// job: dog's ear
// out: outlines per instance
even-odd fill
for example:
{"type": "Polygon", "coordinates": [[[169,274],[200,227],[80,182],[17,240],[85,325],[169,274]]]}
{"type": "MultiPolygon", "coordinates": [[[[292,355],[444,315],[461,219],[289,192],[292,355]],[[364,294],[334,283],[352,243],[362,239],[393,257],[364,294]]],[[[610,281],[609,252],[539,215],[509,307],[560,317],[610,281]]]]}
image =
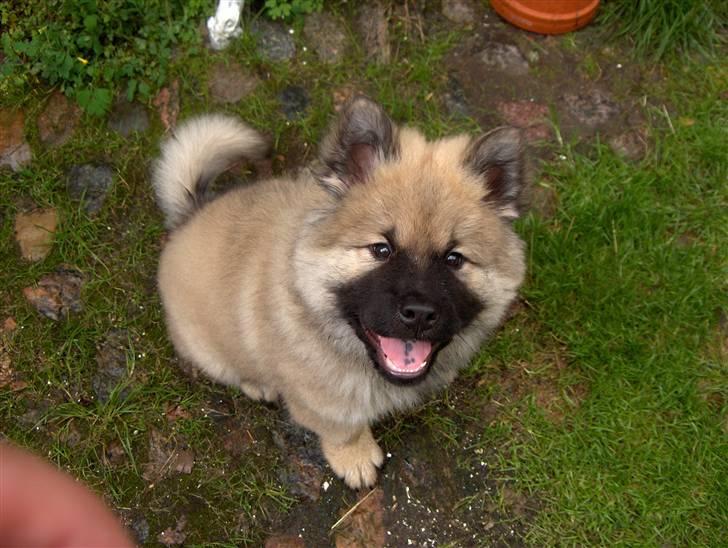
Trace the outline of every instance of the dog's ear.
{"type": "Polygon", "coordinates": [[[315,176],[328,190],[340,197],[352,186],[366,182],[377,165],[396,155],[395,127],[380,105],[363,96],[358,96],[349,101],[331,127],[320,148],[320,167],[314,171],[315,176]]]}
{"type": "Polygon", "coordinates": [[[483,200],[488,203],[493,205],[500,216],[506,219],[511,220],[518,218],[524,209],[526,183],[525,178],[525,164],[523,139],[520,130],[510,127],[505,127],[496,129],[475,140],[470,146],[465,157],[465,166],[481,178],[486,189],[486,193],[483,200]]]}

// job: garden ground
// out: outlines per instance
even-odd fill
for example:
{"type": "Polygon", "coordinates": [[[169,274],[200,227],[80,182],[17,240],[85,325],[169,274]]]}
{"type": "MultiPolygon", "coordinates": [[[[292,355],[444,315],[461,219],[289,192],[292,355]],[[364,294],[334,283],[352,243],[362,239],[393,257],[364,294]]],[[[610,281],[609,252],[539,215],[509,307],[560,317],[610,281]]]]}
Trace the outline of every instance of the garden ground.
{"type": "Polygon", "coordinates": [[[86,115],[54,89],[41,88],[2,98],[0,146],[0,288],[0,430],[3,436],[38,451],[100,492],[143,544],[310,546],[432,546],[592,544],[720,545],[728,518],[728,301],[726,297],[728,210],[728,84],[725,55],[661,64],[634,61],[628,42],[606,41],[599,23],[563,37],[543,37],[515,30],[480,3],[462,1],[359,8],[346,4],[281,25],[247,13],[243,38],[222,53],[200,47],[176,52],[168,82],[148,104],[118,100],[105,118],[86,115]],[[516,225],[529,246],[529,277],[508,322],[451,388],[419,408],[376,425],[374,433],[387,454],[378,488],[354,493],[331,475],[312,436],[288,423],[282,409],[248,401],[239,392],[210,383],[178,362],[166,337],[155,282],[156,261],[166,236],[149,185],[149,166],[164,132],[195,112],[223,111],[236,114],[273,137],[275,151],[269,160],[232,169],[219,184],[245,184],[257,176],[295,169],[314,157],[316,144],[333,112],[357,90],[381,100],[397,121],[419,126],[431,137],[508,123],[523,128],[532,148],[533,210],[516,225]]]}

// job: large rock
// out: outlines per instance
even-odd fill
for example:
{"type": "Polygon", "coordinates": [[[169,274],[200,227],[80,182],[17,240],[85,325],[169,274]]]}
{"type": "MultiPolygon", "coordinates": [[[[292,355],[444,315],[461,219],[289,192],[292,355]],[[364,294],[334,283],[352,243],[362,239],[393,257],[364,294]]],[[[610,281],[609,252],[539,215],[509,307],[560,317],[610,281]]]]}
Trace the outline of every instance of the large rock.
{"type": "Polygon", "coordinates": [[[286,117],[290,120],[302,118],[310,102],[308,93],[304,88],[297,86],[288,86],[278,96],[283,111],[286,117]]]}
{"type": "Polygon", "coordinates": [[[304,28],[304,35],[310,43],[321,61],[328,64],[334,64],[342,60],[344,56],[347,44],[347,36],[342,22],[332,15],[327,13],[314,13],[306,17],[304,28]]]}
{"type": "Polygon", "coordinates": [[[66,143],[72,136],[81,117],[81,108],[75,103],[70,101],[60,92],[57,91],[52,94],[43,111],[37,120],[40,140],[45,146],[52,147],[59,147],[66,143]]]}
{"type": "Polygon", "coordinates": [[[15,218],[15,237],[20,249],[23,258],[30,261],[38,261],[44,259],[49,253],[51,249],[57,224],[57,211],[53,208],[40,209],[29,212],[19,212],[15,218]]]}
{"type": "Polygon", "coordinates": [[[517,46],[498,42],[489,42],[480,53],[480,61],[487,66],[493,69],[499,70],[511,75],[519,76],[528,74],[529,66],[528,62],[517,46]]]}
{"type": "Polygon", "coordinates": [[[126,138],[130,137],[133,133],[143,133],[149,128],[149,117],[146,108],[141,104],[124,100],[120,100],[114,105],[108,122],[109,128],[126,138]]]}
{"type": "Polygon", "coordinates": [[[158,109],[160,120],[166,131],[173,130],[176,126],[180,108],[179,85],[179,80],[175,79],[170,85],[160,89],[152,104],[158,109]]]}
{"type": "Polygon", "coordinates": [[[448,80],[447,90],[443,95],[443,101],[449,114],[455,117],[466,118],[470,116],[472,112],[462,85],[456,77],[451,75],[448,80]]]}
{"type": "Polygon", "coordinates": [[[551,131],[548,121],[549,109],[546,105],[528,101],[499,102],[496,107],[499,113],[506,123],[515,127],[523,129],[525,138],[529,142],[548,140],[551,136],[551,131]]]}
{"type": "Polygon", "coordinates": [[[209,83],[210,92],[214,101],[221,103],[236,103],[254,91],[260,82],[259,78],[255,75],[246,70],[239,63],[225,63],[221,61],[213,65],[209,83]]]}
{"type": "Polygon", "coordinates": [[[283,61],[292,59],[295,55],[296,51],[296,47],[291,35],[282,25],[259,20],[252,25],[252,32],[257,35],[257,49],[259,54],[266,59],[273,61],[283,61]]]}
{"type": "Polygon", "coordinates": [[[596,88],[587,92],[581,93],[565,93],[562,98],[568,111],[581,123],[590,128],[594,128],[605,124],[612,119],[615,115],[619,113],[619,107],[611,98],[608,94],[596,88]]]}
{"type": "Polygon", "coordinates": [[[21,110],[0,109],[0,166],[8,166],[14,171],[18,171],[32,160],[32,152],[24,136],[24,126],[25,116],[21,110]]]}
{"type": "Polygon", "coordinates": [[[68,173],[67,182],[67,190],[69,195],[73,200],[82,202],[85,210],[88,214],[93,215],[99,212],[113,183],[114,175],[112,168],[106,165],[98,165],[85,164],[73,166],[68,173]]]}
{"type": "MultiPolygon", "coordinates": [[[[96,356],[97,370],[91,380],[91,385],[97,400],[103,403],[108,401],[113,391],[126,376],[127,372],[127,354],[129,350],[129,336],[127,331],[123,329],[115,329],[108,333],[105,339],[97,351],[96,356]]],[[[124,390],[120,397],[125,398],[129,390],[124,390]]]]}
{"type": "Polygon", "coordinates": [[[23,289],[24,296],[42,315],[56,321],[67,317],[72,313],[76,313],[82,311],[81,290],[83,279],[82,274],[73,268],[61,267],[54,273],[47,275],[40,279],[36,285],[27,287],[23,289]]]}
{"type": "Polygon", "coordinates": [[[475,22],[476,14],[476,8],[470,0],[442,0],[442,13],[446,18],[455,23],[463,25],[471,25],[475,22]]]}
{"type": "Polygon", "coordinates": [[[369,58],[380,63],[388,63],[391,58],[391,50],[389,32],[389,23],[386,10],[383,4],[379,1],[363,3],[360,13],[357,19],[357,26],[362,38],[362,43],[369,58]]]}

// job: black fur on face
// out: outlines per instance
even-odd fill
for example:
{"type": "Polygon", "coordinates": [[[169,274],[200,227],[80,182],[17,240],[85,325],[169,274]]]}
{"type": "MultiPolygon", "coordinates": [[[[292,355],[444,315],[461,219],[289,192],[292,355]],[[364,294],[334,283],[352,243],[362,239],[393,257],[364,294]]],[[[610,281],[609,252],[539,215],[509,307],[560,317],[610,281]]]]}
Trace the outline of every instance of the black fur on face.
{"type": "Polygon", "coordinates": [[[363,342],[376,369],[388,380],[397,384],[411,384],[422,380],[432,367],[438,352],[475,319],[486,305],[460,281],[442,256],[433,256],[426,265],[419,266],[402,250],[394,252],[382,265],[367,274],[340,287],[336,292],[340,312],[363,342]],[[426,368],[421,374],[413,378],[393,377],[380,362],[381,358],[376,344],[373,340],[373,334],[405,340],[424,340],[432,343],[432,351],[426,368]],[[420,306],[432,311],[433,315],[427,321],[411,322],[403,321],[402,310],[408,306],[420,306]]]}

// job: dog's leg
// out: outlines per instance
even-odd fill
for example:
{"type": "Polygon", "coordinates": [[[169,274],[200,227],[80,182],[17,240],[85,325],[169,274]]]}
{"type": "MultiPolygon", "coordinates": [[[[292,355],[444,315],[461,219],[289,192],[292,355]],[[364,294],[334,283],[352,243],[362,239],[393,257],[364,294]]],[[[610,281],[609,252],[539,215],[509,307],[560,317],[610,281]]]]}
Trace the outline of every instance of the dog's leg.
{"type": "Polygon", "coordinates": [[[319,437],[323,454],[336,475],[343,479],[348,486],[353,489],[372,486],[376,481],[378,467],[383,463],[384,457],[381,449],[374,439],[368,424],[362,425],[350,425],[332,422],[322,417],[314,411],[298,404],[287,402],[287,406],[292,417],[296,422],[316,433],[319,437]]]}

